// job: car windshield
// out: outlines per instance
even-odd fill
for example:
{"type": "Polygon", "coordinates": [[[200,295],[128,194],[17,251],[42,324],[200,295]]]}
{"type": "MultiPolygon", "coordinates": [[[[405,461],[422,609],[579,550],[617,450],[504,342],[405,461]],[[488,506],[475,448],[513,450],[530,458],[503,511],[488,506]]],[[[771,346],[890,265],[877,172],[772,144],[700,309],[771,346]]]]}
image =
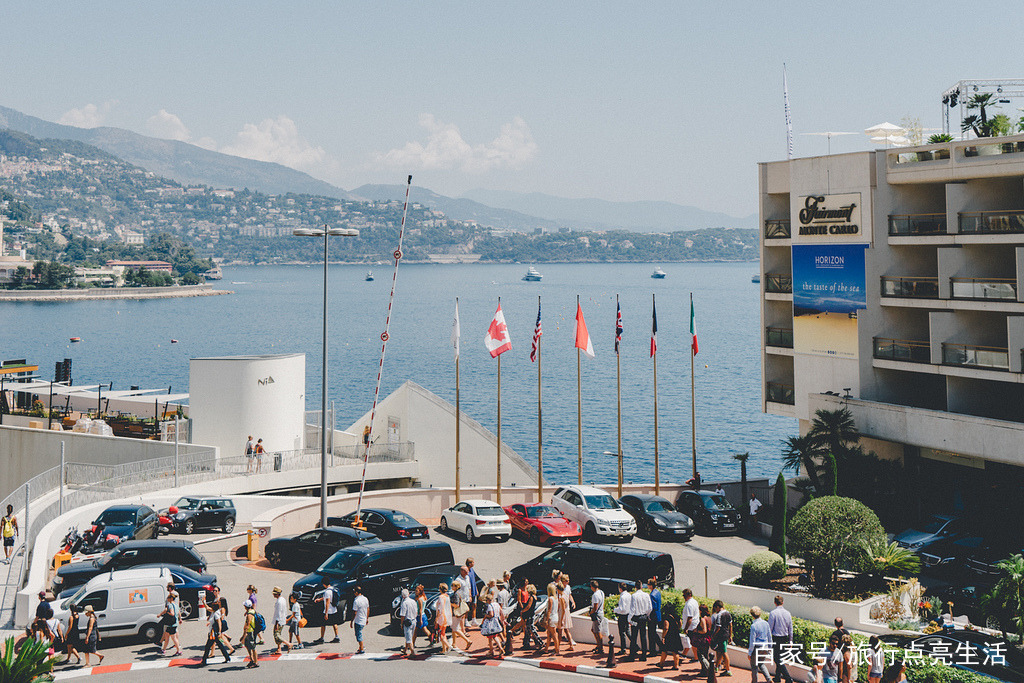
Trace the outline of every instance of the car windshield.
{"type": "Polygon", "coordinates": [[[108,509],[103,512],[96,521],[96,524],[111,525],[122,525],[134,523],[136,518],[136,510],[112,510],[108,509]]]}
{"type": "Polygon", "coordinates": [[[559,515],[553,506],[542,505],[527,507],[527,514],[529,518],[556,517],[559,515]]]}
{"type": "Polygon", "coordinates": [[[363,557],[363,553],[354,553],[341,551],[336,553],[323,563],[317,570],[320,573],[325,573],[343,575],[347,575],[352,569],[363,557]]]}
{"type": "Polygon", "coordinates": [[[712,495],[703,497],[705,508],[709,510],[728,510],[733,509],[733,507],[724,496],[718,495],[712,495]]]}
{"type": "Polygon", "coordinates": [[[585,501],[588,508],[597,510],[608,509],[618,509],[618,504],[609,494],[597,494],[595,495],[588,495],[584,496],[585,501]]]}
{"type": "Polygon", "coordinates": [[[186,497],[182,497],[173,505],[180,510],[192,510],[197,509],[200,502],[199,500],[186,497]]]}
{"type": "Polygon", "coordinates": [[[423,585],[426,591],[437,590],[438,585],[443,582],[450,585],[452,581],[460,575],[459,569],[452,569],[446,572],[437,571],[425,572],[419,575],[413,580],[412,585],[423,585]]]}
{"type": "Polygon", "coordinates": [[[408,526],[412,526],[419,525],[418,521],[403,512],[393,512],[391,516],[393,523],[397,525],[408,526]]]}
{"type": "Polygon", "coordinates": [[[675,511],[671,504],[663,500],[654,500],[648,502],[645,506],[645,510],[649,512],[668,512],[675,511]]]}
{"type": "Polygon", "coordinates": [[[61,603],[61,609],[67,610],[69,606],[72,602],[76,602],[81,599],[84,595],[87,589],[87,585],[82,585],[72,596],[61,603]]]}
{"type": "Polygon", "coordinates": [[[478,516],[487,517],[493,517],[506,516],[502,508],[497,506],[491,506],[489,507],[478,507],[477,512],[478,516]]]}
{"type": "Polygon", "coordinates": [[[936,517],[921,529],[922,532],[928,534],[934,534],[939,533],[948,522],[948,520],[936,517]]]}

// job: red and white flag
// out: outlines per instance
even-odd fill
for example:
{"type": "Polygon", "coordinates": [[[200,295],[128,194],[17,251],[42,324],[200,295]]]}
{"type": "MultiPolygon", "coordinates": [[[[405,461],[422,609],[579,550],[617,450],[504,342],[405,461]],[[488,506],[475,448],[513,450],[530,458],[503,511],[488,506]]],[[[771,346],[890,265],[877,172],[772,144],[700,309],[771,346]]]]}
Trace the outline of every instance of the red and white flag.
{"type": "Polygon", "coordinates": [[[485,337],[485,346],[489,352],[492,358],[496,358],[501,354],[511,349],[511,343],[504,317],[501,307],[499,302],[497,310],[485,337]]]}
{"type": "Polygon", "coordinates": [[[595,357],[594,351],[590,335],[589,335],[580,304],[578,303],[576,318],[575,343],[575,347],[581,349],[585,355],[591,358],[595,357]]]}
{"type": "Polygon", "coordinates": [[[538,352],[540,343],[540,339],[543,334],[541,319],[541,312],[540,301],[538,304],[538,314],[533,337],[530,359],[532,362],[536,362],[538,352]]]}

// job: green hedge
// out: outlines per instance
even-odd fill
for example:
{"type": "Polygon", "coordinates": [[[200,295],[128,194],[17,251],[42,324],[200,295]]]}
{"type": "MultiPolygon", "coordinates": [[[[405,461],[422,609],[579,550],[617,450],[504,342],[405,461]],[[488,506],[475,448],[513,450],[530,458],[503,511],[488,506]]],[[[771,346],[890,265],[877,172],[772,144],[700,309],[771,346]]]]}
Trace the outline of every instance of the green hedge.
{"type": "MultiPolygon", "coordinates": [[[[920,663],[907,658],[907,675],[909,683],[992,683],[992,678],[973,672],[938,663],[920,663]]],[[[825,643],[835,629],[831,626],[793,616],[794,643],[800,645],[804,653],[816,653],[821,647],[812,648],[812,643],[825,643]]],[[[749,634],[753,619],[749,614],[750,606],[724,605],[733,616],[733,626],[734,644],[745,649],[749,646],[749,634]]],[[[685,601],[680,590],[672,589],[662,589],[662,610],[672,606],[681,614],[685,601]]],[[[613,623],[616,617],[613,610],[618,601],[618,594],[606,598],[605,614],[613,623]]],[[[858,683],[867,683],[868,668],[862,661],[858,667],[858,683]]],[[[868,637],[858,634],[852,634],[854,645],[859,648],[867,646],[868,637]]],[[[695,596],[699,603],[711,609],[714,600],[705,597],[695,596]]],[[[765,619],[771,605],[763,605],[765,619]]]]}
{"type": "Polygon", "coordinates": [[[777,553],[770,551],[759,551],[747,557],[741,567],[741,581],[744,585],[755,586],[766,586],[773,580],[781,579],[786,575],[787,567],[785,560],[777,553]]]}

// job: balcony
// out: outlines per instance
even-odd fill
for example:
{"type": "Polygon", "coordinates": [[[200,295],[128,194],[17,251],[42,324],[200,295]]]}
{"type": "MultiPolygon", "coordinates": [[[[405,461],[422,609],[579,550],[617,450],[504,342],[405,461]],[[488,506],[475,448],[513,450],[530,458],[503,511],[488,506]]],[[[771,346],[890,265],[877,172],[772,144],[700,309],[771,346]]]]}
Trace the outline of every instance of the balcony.
{"type": "Polygon", "coordinates": [[[949,343],[942,343],[943,364],[976,368],[980,368],[1009,371],[1009,357],[1008,348],[949,343]]]}
{"type": "Polygon", "coordinates": [[[939,295],[938,290],[938,277],[911,277],[881,276],[881,296],[891,298],[906,298],[937,299],[939,295]]]}
{"type": "Polygon", "coordinates": [[[771,327],[770,325],[766,330],[765,344],[770,347],[793,348],[793,328],[771,327]]]}
{"type": "Polygon", "coordinates": [[[983,156],[987,156],[1007,154],[1012,154],[1024,151],[1024,142],[1018,141],[1016,142],[990,142],[986,144],[974,144],[963,148],[964,157],[969,158],[983,156]]]}
{"type": "Polygon", "coordinates": [[[946,215],[942,213],[929,213],[925,214],[889,215],[888,234],[892,236],[938,235],[946,233],[946,215]]]}
{"type": "Polygon", "coordinates": [[[791,221],[787,219],[774,219],[765,221],[765,231],[764,235],[765,239],[787,239],[791,237],[791,221]]]}
{"type": "Polygon", "coordinates": [[[930,344],[926,341],[916,341],[875,337],[873,357],[879,359],[920,363],[930,363],[930,344]]]}
{"type": "Polygon", "coordinates": [[[773,273],[765,273],[765,291],[769,293],[773,293],[792,294],[792,276],[789,274],[773,273]]]}
{"type": "Polygon", "coordinates": [[[963,234],[1007,234],[1024,233],[1024,211],[999,211],[967,212],[959,214],[959,231],[963,234]]]}
{"type": "Polygon", "coordinates": [[[776,382],[767,382],[767,401],[789,405],[795,405],[795,395],[793,385],[776,382]]]}
{"type": "Polygon", "coordinates": [[[1015,279],[999,278],[951,278],[951,295],[953,299],[1017,301],[1017,285],[1015,279]]]}

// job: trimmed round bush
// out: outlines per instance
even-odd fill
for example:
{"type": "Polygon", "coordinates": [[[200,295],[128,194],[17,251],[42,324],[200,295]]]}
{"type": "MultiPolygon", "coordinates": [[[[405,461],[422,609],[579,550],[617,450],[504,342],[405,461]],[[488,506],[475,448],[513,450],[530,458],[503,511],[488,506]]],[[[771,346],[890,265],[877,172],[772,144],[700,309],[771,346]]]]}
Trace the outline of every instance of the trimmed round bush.
{"type": "Polygon", "coordinates": [[[741,582],[746,585],[759,586],[766,586],[770,581],[783,578],[786,574],[787,568],[785,561],[779,554],[769,551],[760,551],[749,556],[743,563],[741,573],[741,582]]]}

